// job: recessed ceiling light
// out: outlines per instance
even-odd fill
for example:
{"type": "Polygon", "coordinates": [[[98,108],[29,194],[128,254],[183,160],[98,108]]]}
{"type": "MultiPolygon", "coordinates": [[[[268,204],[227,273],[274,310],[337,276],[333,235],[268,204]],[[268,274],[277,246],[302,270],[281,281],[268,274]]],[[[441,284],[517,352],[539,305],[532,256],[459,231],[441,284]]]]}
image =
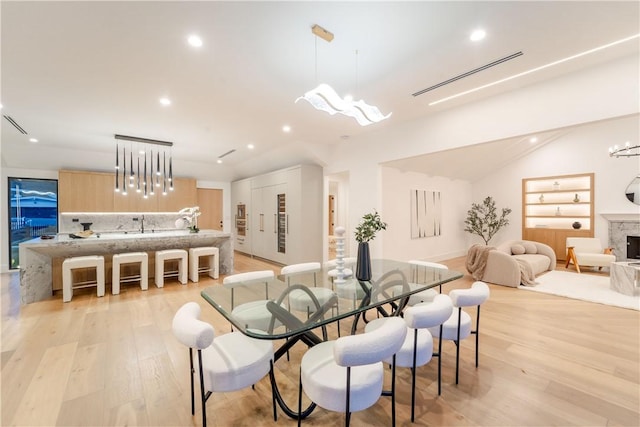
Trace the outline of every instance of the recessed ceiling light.
{"type": "Polygon", "coordinates": [[[29,141],[33,143],[37,143],[38,141],[38,139],[34,138],[30,138],[29,141]]]}
{"type": "Polygon", "coordinates": [[[221,159],[217,159],[217,163],[219,164],[223,163],[223,160],[221,159]]]}
{"type": "Polygon", "coordinates": [[[471,41],[479,41],[485,38],[486,37],[486,33],[485,30],[481,29],[476,29],[471,33],[470,38],[471,41]]]}
{"type": "Polygon", "coordinates": [[[4,108],[3,107],[2,103],[1,105],[0,103],[0,109],[4,108]]]}
{"type": "Polygon", "coordinates": [[[171,100],[169,98],[165,97],[161,97],[159,100],[160,104],[164,106],[168,106],[171,105],[171,100]]]}
{"type": "Polygon", "coordinates": [[[288,125],[284,125],[282,128],[283,132],[288,133],[291,131],[291,127],[288,125]]]}
{"type": "Polygon", "coordinates": [[[249,144],[248,143],[247,148],[251,150],[254,149],[254,145],[253,144],[249,144]]]}
{"type": "Polygon", "coordinates": [[[196,47],[200,47],[204,44],[203,43],[202,39],[198,36],[194,34],[195,35],[190,35],[188,38],[188,42],[191,46],[196,47]]]}
{"type": "Polygon", "coordinates": [[[532,137],[528,140],[532,143],[536,143],[538,140],[538,138],[536,137],[532,137]]]}

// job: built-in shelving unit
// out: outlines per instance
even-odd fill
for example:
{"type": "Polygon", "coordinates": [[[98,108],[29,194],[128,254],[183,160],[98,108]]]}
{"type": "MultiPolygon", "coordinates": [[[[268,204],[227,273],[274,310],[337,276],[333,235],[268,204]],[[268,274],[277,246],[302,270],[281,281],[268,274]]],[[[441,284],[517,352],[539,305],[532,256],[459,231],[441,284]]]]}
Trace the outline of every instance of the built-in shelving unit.
{"type": "Polygon", "coordinates": [[[594,173],[583,174],[529,178],[523,179],[522,184],[522,231],[523,239],[546,243],[554,249],[559,260],[566,260],[566,237],[593,237],[594,211],[594,173]]]}

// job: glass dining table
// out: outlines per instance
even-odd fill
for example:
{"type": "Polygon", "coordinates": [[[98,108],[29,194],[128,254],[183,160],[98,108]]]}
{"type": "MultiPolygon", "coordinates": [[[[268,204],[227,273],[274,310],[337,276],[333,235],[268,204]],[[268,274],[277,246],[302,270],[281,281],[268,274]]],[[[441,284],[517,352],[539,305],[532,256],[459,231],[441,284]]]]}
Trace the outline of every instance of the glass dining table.
{"type": "MultiPolygon", "coordinates": [[[[367,322],[366,313],[372,309],[384,316],[399,315],[413,294],[441,286],[445,283],[461,278],[462,274],[452,270],[421,266],[387,259],[373,259],[372,264],[372,275],[370,281],[361,281],[351,277],[341,279],[336,277],[335,267],[326,267],[318,270],[287,276],[276,276],[271,279],[249,280],[239,286],[230,287],[218,285],[205,288],[201,293],[202,297],[216,310],[231,323],[234,329],[254,339],[285,340],[274,354],[274,359],[278,360],[294,345],[300,341],[310,347],[327,340],[327,325],[337,323],[340,336],[340,321],[350,319],[350,333],[355,335],[359,321],[367,322]]],[[[298,413],[287,406],[278,390],[274,376],[271,378],[279,405],[288,416],[297,419],[298,413]]],[[[316,406],[312,404],[303,412],[302,417],[306,417],[316,406]]]]}

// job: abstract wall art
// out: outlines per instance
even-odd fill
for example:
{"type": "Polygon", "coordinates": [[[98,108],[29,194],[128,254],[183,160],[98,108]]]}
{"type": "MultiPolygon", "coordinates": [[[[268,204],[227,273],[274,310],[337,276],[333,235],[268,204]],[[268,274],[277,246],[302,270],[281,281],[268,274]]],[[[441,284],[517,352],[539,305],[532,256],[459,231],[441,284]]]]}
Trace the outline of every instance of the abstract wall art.
{"type": "Polygon", "coordinates": [[[437,236],[441,235],[441,193],[438,191],[432,191],[416,189],[412,189],[410,206],[411,212],[411,238],[413,239],[437,236]]]}

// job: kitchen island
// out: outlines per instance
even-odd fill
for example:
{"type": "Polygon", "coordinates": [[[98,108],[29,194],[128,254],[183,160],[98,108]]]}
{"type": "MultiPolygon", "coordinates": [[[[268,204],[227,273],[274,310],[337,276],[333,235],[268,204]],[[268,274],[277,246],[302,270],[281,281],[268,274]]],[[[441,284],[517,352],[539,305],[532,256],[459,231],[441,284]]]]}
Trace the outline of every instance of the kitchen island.
{"type": "Polygon", "coordinates": [[[113,254],[138,251],[151,252],[168,249],[186,249],[194,247],[214,246],[219,248],[219,274],[230,274],[233,270],[233,249],[230,233],[213,230],[201,230],[197,233],[191,233],[187,230],[173,230],[142,233],[138,232],[131,233],[97,233],[87,238],[81,239],[75,239],[66,234],[60,234],[49,240],[45,240],[38,238],[19,244],[20,262],[20,281],[21,303],[26,304],[50,298],[53,294],[54,289],[53,270],[53,260],[76,256],[91,255],[104,255],[106,259],[110,259],[113,254]]]}

